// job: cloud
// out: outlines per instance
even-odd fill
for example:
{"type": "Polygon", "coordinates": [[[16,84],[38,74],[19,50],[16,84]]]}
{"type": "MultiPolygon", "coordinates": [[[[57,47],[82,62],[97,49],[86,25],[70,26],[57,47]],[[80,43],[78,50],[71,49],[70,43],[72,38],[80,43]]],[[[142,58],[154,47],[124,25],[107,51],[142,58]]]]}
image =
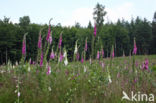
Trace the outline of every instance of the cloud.
{"type": "MultiPolygon", "coordinates": [[[[128,20],[132,20],[131,19],[133,15],[132,15],[134,12],[134,7],[133,3],[130,2],[126,2],[122,4],[112,8],[108,8],[106,7],[107,14],[105,18],[105,22],[106,22],[110,21],[115,22],[120,18],[120,19],[125,18],[123,19],[130,21],[128,20]]],[[[73,11],[70,17],[68,18],[64,21],[62,23],[63,26],[70,26],[75,25],[76,22],[78,22],[82,25],[80,26],[87,26],[89,21],[91,21],[93,25],[94,21],[93,23],[93,8],[80,8],[73,10],[73,11]]]]}
{"type": "Polygon", "coordinates": [[[110,21],[115,22],[119,19],[125,18],[123,19],[130,21],[128,20],[132,20],[131,19],[134,15],[133,16],[134,11],[134,7],[133,3],[129,2],[125,2],[127,3],[124,3],[116,7],[112,8],[106,8],[107,13],[106,18],[107,16],[107,20],[105,21],[110,21]]]}
{"type": "Polygon", "coordinates": [[[82,25],[80,26],[87,26],[89,22],[90,21],[88,20],[93,21],[92,17],[93,18],[92,12],[93,14],[93,9],[91,8],[79,8],[75,10],[72,12],[72,13],[71,17],[67,20],[62,23],[62,25],[70,26],[68,25],[72,26],[70,25],[75,25],[76,22],[78,22],[82,25]]]}

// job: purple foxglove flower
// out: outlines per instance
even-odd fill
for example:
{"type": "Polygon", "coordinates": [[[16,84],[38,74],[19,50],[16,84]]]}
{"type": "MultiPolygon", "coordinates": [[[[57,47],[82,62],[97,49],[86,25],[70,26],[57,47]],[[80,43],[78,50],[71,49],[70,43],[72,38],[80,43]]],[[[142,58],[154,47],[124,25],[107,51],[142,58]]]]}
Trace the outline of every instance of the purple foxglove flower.
{"type": "Polygon", "coordinates": [[[97,59],[101,58],[100,57],[100,54],[98,50],[97,55],[97,59]]]}
{"type": "Polygon", "coordinates": [[[83,55],[81,58],[81,63],[83,63],[84,62],[83,55]]]}
{"type": "Polygon", "coordinates": [[[101,65],[102,67],[103,69],[105,65],[103,61],[101,65]]]}
{"type": "Polygon", "coordinates": [[[48,68],[47,75],[51,74],[51,68],[48,64],[47,66],[47,70],[48,68]]]}
{"type": "Polygon", "coordinates": [[[148,70],[148,69],[149,65],[148,67],[149,63],[148,59],[145,59],[145,69],[148,70]]]}
{"type": "Polygon", "coordinates": [[[26,41],[25,36],[24,36],[22,48],[22,53],[25,57],[26,53],[26,41]]]}
{"type": "Polygon", "coordinates": [[[60,60],[59,58],[60,62],[63,60],[63,55],[64,54],[60,53],[60,60]]]}
{"type": "Polygon", "coordinates": [[[134,38],[134,43],[133,54],[137,55],[136,54],[137,52],[137,48],[136,43],[134,38]]]}
{"type": "Polygon", "coordinates": [[[79,53],[77,53],[76,56],[77,61],[79,61],[79,53]]]}
{"type": "Polygon", "coordinates": [[[50,58],[53,59],[55,58],[55,55],[53,51],[52,51],[50,55],[50,58]]]}
{"type": "Polygon", "coordinates": [[[51,45],[52,41],[52,36],[50,36],[48,41],[51,45]]]}
{"type": "Polygon", "coordinates": [[[51,29],[51,25],[49,23],[48,33],[46,39],[48,42],[49,40],[51,31],[50,27],[51,29]]]}
{"type": "Polygon", "coordinates": [[[114,47],[112,53],[112,58],[114,58],[114,47]]]}
{"type": "Polygon", "coordinates": [[[59,44],[59,50],[61,48],[62,42],[62,34],[60,35],[59,44]]]}
{"type": "Polygon", "coordinates": [[[96,37],[97,30],[96,29],[96,25],[95,23],[94,30],[94,36],[96,37]]]}
{"type": "Polygon", "coordinates": [[[102,57],[103,59],[104,56],[104,52],[103,47],[101,51],[102,57]]]}
{"type": "Polygon", "coordinates": [[[85,51],[87,51],[87,40],[86,38],[85,45],[85,51]]]}
{"type": "Polygon", "coordinates": [[[42,46],[42,42],[41,33],[39,36],[38,44],[38,48],[41,48],[42,46]]]}
{"type": "Polygon", "coordinates": [[[43,51],[41,51],[41,55],[40,66],[41,68],[43,65],[43,51]]]}

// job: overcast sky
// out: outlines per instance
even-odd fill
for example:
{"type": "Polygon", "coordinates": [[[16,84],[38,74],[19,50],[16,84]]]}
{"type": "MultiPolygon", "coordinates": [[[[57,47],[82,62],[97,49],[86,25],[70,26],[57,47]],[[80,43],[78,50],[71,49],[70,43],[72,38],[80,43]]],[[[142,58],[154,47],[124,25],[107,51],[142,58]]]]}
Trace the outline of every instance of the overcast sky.
{"type": "Polygon", "coordinates": [[[32,23],[44,24],[48,22],[50,18],[53,18],[53,21],[51,23],[55,25],[59,23],[64,26],[75,25],[75,22],[79,22],[82,26],[87,26],[89,21],[89,20],[93,22],[93,9],[97,3],[98,2],[103,5],[105,5],[106,10],[107,14],[105,18],[105,22],[109,21],[116,22],[118,18],[123,18],[126,20],[131,20],[132,17],[135,18],[138,16],[142,18],[146,18],[150,21],[152,21],[154,13],[156,10],[156,0],[0,0],[0,19],[3,19],[4,16],[9,17],[14,23],[18,23],[19,21],[19,17],[25,16],[29,16],[31,20],[32,23]]]}

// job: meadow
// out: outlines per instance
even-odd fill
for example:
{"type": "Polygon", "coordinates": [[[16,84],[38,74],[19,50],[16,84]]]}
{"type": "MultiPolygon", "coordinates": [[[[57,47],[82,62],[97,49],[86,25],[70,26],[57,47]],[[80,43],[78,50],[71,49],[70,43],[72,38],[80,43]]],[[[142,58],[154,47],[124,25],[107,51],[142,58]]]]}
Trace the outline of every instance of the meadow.
{"type": "Polygon", "coordinates": [[[110,51],[110,56],[104,58],[104,51],[103,46],[97,50],[95,49],[96,37],[96,24],[94,30],[94,35],[92,35],[91,50],[90,58],[87,57],[88,44],[87,37],[85,41],[84,52],[83,50],[80,56],[79,51],[78,39],[75,43],[75,48],[73,56],[73,59],[70,63],[68,60],[68,55],[66,48],[62,46],[62,31],[58,42],[57,48],[54,52],[52,42],[51,25],[49,25],[48,33],[45,38],[42,34],[42,30],[40,30],[37,47],[38,47],[37,52],[38,51],[37,57],[35,61],[32,61],[31,58],[27,61],[26,39],[27,33],[23,36],[22,51],[22,57],[20,61],[14,61],[15,63],[9,61],[5,64],[0,66],[0,103],[123,103],[140,102],[144,103],[156,101],[155,97],[156,95],[156,55],[137,55],[137,45],[134,37],[134,47],[129,56],[125,56],[123,52],[123,57],[115,57],[114,45],[112,45],[112,49],[110,51]],[[123,99],[126,93],[130,98],[123,99]],[[134,92],[134,97],[132,96],[134,92]]]}
{"type": "MultiPolygon", "coordinates": [[[[143,56],[136,56],[135,61],[135,75],[132,70],[133,60],[133,56],[123,57],[117,57],[112,59],[112,65],[110,69],[110,64],[111,58],[106,58],[99,60],[88,61],[80,62],[79,61],[75,62],[71,62],[66,65],[65,66],[63,62],[59,64],[53,61],[48,64],[51,68],[50,74],[47,74],[47,68],[42,68],[37,64],[31,64],[28,62],[22,65],[12,65],[8,61],[7,65],[0,66],[0,103],[12,103],[16,102],[23,103],[126,103],[131,102],[127,100],[121,100],[122,96],[123,96],[122,91],[124,91],[129,94],[133,91],[137,93],[139,91],[142,93],[152,94],[156,95],[156,55],[147,55],[143,56]],[[142,67],[146,58],[149,62],[148,67],[148,71],[142,67]]],[[[146,103],[145,99],[144,102],[146,103]]]]}

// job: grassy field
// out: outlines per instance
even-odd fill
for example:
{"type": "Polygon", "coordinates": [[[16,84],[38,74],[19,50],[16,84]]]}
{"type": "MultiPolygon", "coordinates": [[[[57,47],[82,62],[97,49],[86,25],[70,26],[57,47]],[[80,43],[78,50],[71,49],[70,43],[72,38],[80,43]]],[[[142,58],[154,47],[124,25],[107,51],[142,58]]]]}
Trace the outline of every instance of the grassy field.
{"type": "MultiPolygon", "coordinates": [[[[25,64],[15,65],[14,66],[9,63],[4,66],[0,66],[0,103],[42,103],[133,103],[137,101],[121,100],[123,95],[123,91],[127,93],[130,97],[132,91],[139,94],[146,93],[148,96],[152,93],[156,96],[156,59],[156,55],[147,55],[143,56],[135,56],[134,71],[133,68],[133,57],[117,57],[113,59],[107,58],[100,60],[94,60],[91,65],[89,61],[84,61],[83,63],[79,62],[72,62],[65,66],[63,62],[58,64],[52,61],[48,63],[51,68],[51,73],[47,74],[47,66],[41,68],[39,65],[26,63],[25,64]],[[148,69],[144,69],[143,64],[147,58],[149,62],[148,69]]],[[[145,103],[149,102],[145,100],[140,103],[145,103]]],[[[154,99],[156,103],[156,97],[154,99]]]]}

